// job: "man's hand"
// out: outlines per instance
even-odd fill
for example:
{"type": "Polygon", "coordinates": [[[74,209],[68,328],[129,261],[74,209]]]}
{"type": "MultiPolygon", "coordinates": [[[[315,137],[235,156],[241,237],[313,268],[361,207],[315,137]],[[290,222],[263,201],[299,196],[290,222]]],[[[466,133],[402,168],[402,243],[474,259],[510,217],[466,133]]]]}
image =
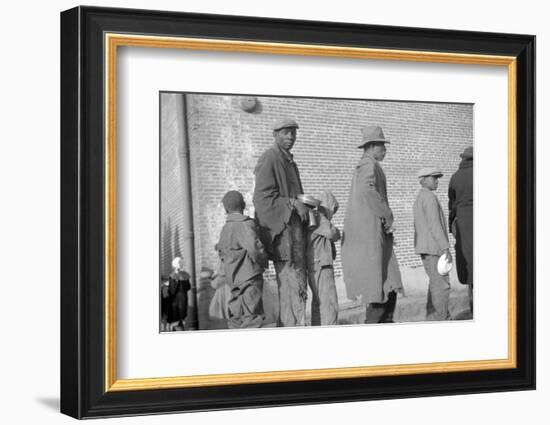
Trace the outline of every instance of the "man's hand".
{"type": "Polygon", "coordinates": [[[305,223],[308,219],[309,215],[309,207],[308,207],[299,200],[297,198],[294,203],[294,207],[299,216],[301,221],[305,223]]]}

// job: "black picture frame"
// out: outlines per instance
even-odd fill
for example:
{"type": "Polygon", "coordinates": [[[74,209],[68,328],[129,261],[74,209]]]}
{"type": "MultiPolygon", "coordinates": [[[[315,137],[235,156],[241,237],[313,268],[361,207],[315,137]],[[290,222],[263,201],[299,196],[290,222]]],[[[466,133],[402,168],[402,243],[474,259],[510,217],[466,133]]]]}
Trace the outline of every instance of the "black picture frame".
{"type": "Polygon", "coordinates": [[[78,7],[61,12],[61,412],[76,418],[83,418],[321,403],[535,389],[535,36],[527,35],[457,31],[229,16],[109,8],[78,7]],[[105,45],[104,36],[107,32],[222,39],[437,52],[513,56],[517,63],[516,132],[517,269],[517,328],[516,343],[517,367],[511,369],[351,378],[127,391],[105,391],[105,384],[105,210],[104,94],[105,77],[104,70],[105,45]]]}

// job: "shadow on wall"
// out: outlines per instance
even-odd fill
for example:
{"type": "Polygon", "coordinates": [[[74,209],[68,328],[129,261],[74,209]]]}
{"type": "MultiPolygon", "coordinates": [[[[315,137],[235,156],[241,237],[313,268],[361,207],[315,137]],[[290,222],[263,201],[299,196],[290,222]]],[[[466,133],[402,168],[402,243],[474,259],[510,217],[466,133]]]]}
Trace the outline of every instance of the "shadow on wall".
{"type": "Polygon", "coordinates": [[[172,268],[171,265],[173,257],[172,244],[172,229],[171,220],[172,219],[168,218],[163,227],[163,254],[161,268],[161,276],[169,276],[172,268]]]}

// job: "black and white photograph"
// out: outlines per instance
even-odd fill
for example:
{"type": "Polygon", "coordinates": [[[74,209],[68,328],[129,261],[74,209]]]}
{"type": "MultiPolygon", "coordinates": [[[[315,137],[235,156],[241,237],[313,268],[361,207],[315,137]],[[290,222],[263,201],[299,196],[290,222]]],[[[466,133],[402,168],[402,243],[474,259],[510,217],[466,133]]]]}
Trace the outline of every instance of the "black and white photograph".
{"type": "Polygon", "coordinates": [[[473,247],[474,103],[464,103],[307,97],[160,91],[159,159],[160,180],[159,267],[159,332],[171,332],[257,328],[389,324],[409,322],[436,322],[474,319],[473,247]]]}

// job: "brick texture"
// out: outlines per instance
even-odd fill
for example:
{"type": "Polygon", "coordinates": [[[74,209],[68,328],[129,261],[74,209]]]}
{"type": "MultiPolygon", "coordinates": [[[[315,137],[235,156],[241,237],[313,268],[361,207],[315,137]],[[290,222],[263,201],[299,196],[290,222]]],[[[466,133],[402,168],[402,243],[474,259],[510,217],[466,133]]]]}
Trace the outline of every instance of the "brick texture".
{"type": "MultiPolygon", "coordinates": [[[[381,164],[387,176],[389,201],[395,217],[396,237],[396,254],[400,265],[416,267],[422,264],[414,253],[413,240],[414,234],[412,208],[419,186],[416,174],[421,167],[432,165],[442,168],[443,173],[437,194],[447,215],[447,191],[449,179],[460,161],[459,155],[464,148],[473,144],[473,105],[458,104],[275,97],[258,97],[259,104],[254,112],[244,112],[240,107],[242,96],[187,94],[187,127],[191,153],[195,239],[197,268],[205,267],[216,268],[217,255],[213,248],[225,219],[221,201],[223,194],[230,189],[242,191],[247,203],[246,213],[253,216],[252,196],[254,184],[253,169],[261,153],[273,143],[271,127],[273,122],[282,117],[293,117],[300,125],[293,153],[301,174],[304,189],[307,194],[317,195],[324,189],[331,189],[340,203],[340,209],[332,221],[342,230],[352,173],[363,152],[356,147],[360,139],[360,127],[367,125],[380,125],[391,142],[385,159],[381,164]]],[[[175,117],[175,102],[182,101],[182,94],[161,94],[161,273],[169,273],[171,258],[182,250],[183,242],[181,232],[182,201],[177,146],[184,134],[175,117]]],[[[341,272],[339,246],[335,269],[338,276],[341,272]]]]}

